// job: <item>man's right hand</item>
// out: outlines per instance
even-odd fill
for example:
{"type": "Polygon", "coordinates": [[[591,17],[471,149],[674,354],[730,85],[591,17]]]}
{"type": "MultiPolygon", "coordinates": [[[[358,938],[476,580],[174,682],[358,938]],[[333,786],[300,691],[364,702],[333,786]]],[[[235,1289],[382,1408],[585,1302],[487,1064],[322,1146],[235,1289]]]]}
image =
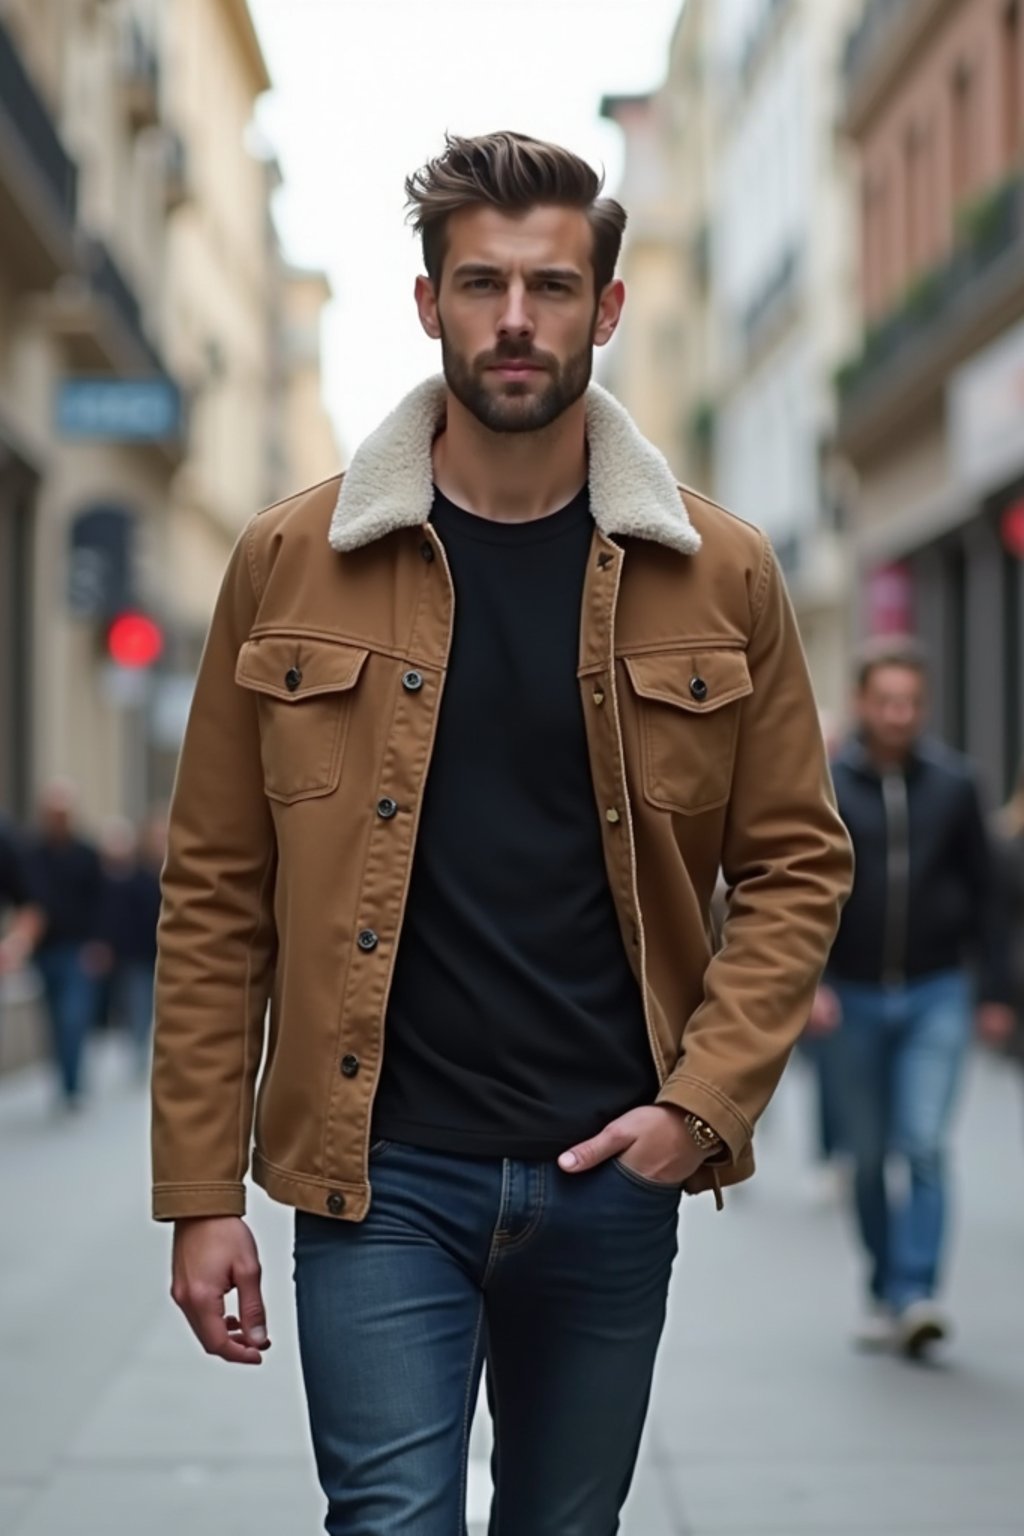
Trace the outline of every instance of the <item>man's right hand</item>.
{"type": "Polygon", "coordinates": [[[807,1024],[808,1033],[819,1036],[831,1033],[837,1029],[841,1022],[841,1007],[838,996],[831,988],[823,984],[817,989],[807,1024]]]}
{"type": "Polygon", "coordinates": [[[260,1365],[262,1352],[270,1347],[260,1283],[261,1273],[257,1248],[249,1227],[239,1216],[189,1218],[176,1221],[174,1234],[171,1295],[206,1351],[233,1363],[260,1365]],[[225,1315],[225,1297],[232,1291],[237,1291],[237,1317],[225,1315]]]}

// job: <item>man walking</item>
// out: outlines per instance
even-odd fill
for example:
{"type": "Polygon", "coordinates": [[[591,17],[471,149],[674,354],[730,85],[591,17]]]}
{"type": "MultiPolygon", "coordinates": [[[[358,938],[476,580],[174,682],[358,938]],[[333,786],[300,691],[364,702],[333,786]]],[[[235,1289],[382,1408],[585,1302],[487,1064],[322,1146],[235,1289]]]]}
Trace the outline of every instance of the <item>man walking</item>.
{"type": "Polygon", "coordinates": [[[593,348],[612,337],[625,297],[613,274],[626,216],[584,161],[554,145],[504,133],[457,140],[407,183],[427,270],[415,289],[421,326],[441,344],[445,376],[418,387],[361,447],[347,474],[256,517],[233,555],[202,662],[173,804],[160,939],[154,1078],[154,1215],[176,1221],[173,1293],[207,1350],[254,1365],[268,1343],[253,1239],[242,1219],[257,1069],[267,1047],[255,1110],[254,1178],[297,1211],[295,1253],[300,1345],[329,1533],[435,1536],[463,1529],[468,1428],[484,1360],[496,1428],[494,1528],[506,1536],[604,1536],[616,1530],[638,1450],[675,1248],[679,1191],[717,1190],[752,1173],[751,1135],[806,1017],[850,876],[850,850],[833,802],[805,662],[776,564],[762,534],[680,487],[619,405],[590,382],[593,348]],[[712,958],[707,913],[720,865],[731,890],[724,945],[712,958]],[[224,1316],[224,1295],[237,1289],[237,1316],[224,1316]]]}
{"type": "Polygon", "coordinates": [[[31,878],[44,917],[44,930],[34,958],[42,978],[50,1030],[51,1051],[58,1081],[61,1107],[70,1111],[80,1107],[82,1091],[82,1064],[86,1044],[96,1018],[99,981],[103,960],[96,929],[102,886],[100,859],[95,847],[76,831],[77,794],[73,785],[64,779],[49,784],[41,797],[39,829],[27,846],[31,878]]]}
{"type": "Polygon", "coordinates": [[[979,961],[979,1029],[993,1040],[1010,1029],[1004,927],[978,794],[966,761],[923,734],[926,714],[925,654],[915,640],[899,637],[870,643],[859,662],[856,684],[857,729],[833,763],[837,797],[856,852],[856,876],[813,1013],[820,1028],[838,1025],[846,1130],[855,1160],[855,1213],[870,1265],[869,1302],[856,1341],[865,1348],[897,1345],[916,1357],[947,1336],[949,1323],[935,1301],[946,1226],[948,1133],[971,1037],[972,985],[966,961],[979,961]],[[908,1177],[906,1193],[894,1200],[886,1183],[886,1164],[891,1152],[903,1157],[908,1177]]]}

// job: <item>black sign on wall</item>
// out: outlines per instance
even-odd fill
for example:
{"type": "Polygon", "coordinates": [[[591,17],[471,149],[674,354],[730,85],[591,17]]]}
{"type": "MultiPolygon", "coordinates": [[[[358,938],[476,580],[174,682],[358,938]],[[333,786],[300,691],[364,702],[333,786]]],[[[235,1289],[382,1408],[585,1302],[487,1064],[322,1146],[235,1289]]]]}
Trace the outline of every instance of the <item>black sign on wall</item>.
{"type": "Polygon", "coordinates": [[[134,601],[134,562],[135,516],[130,510],[114,505],[96,504],[78,514],[71,523],[68,568],[68,601],[71,613],[77,618],[105,620],[132,606],[134,601]]]}

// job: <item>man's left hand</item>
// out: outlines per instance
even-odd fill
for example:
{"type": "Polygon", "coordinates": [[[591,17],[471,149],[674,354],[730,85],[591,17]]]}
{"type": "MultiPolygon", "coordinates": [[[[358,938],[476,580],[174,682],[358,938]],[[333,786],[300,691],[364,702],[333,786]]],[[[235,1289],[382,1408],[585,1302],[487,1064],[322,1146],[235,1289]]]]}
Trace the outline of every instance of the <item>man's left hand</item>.
{"type": "Polygon", "coordinates": [[[682,1184],[700,1169],[706,1155],[696,1145],[684,1121],[684,1111],[669,1105],[641,1106],[612,1121],[594,1137],[571,1148],[559,1157],[558,1164],[563,1171],[573,1174],[587,1171],[612,1158],[618,1158],[629,1168],[648,1179],[669,1184],[682,1184]]]}

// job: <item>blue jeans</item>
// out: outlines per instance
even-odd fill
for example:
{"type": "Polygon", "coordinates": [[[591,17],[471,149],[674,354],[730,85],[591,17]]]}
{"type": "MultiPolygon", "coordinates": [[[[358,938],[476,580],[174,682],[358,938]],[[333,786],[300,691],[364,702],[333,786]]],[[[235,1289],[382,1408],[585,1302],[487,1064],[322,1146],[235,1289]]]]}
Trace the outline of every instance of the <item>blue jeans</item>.
{"type": "Polygon", "coordinates": [[[468,1436],[484,1361],[495,1434],[491,1536],[614,1536],[630,1484],[642,1432],[677,1241],[679,1189],[648,1183],[615,1162],[573,1177],[552,1163],[468,1158],[383,1142],[371,1150],[372,1208],[362,1225],[301,1213],[296,1217],[295,1266],[300,1347],[318,1473],[329,1505],[324,1529],[333,1536],[456,1536],[464,1531],[468,1436]]]}
{"type": "Polygon", "coordinates": [[[968,978],[960,971],[943,973],[898,988],[837,983],[843,1016],[839,1034],[844,1071],[846,1127],[855,1161],[855,1201],[860,1233],[872,1265],[871,1290],[874,1297],[900,1310],[916,1300],[934,1295],[938,1281],[947,1213],[947,1142],[951,1118],[971,1036],[972,999],[968,978]],[[894,1204],[886,1188],[886,1159],[891,1152],[902,1156],[909,1176],[906,1197],[894,1204]]]}
{"type": "Polygon", "coordinates": [[[56,945],[37,951],[35,962],[43,981],[49,1023],[52,1052],[64,1097],[70,1103],[76,1102],[80,1091],[81,1064],[85,1043],[94,1021],[96,1007],[97,985],[95,978],[87,973],[81,961],[81,945],[56,945]]]}

